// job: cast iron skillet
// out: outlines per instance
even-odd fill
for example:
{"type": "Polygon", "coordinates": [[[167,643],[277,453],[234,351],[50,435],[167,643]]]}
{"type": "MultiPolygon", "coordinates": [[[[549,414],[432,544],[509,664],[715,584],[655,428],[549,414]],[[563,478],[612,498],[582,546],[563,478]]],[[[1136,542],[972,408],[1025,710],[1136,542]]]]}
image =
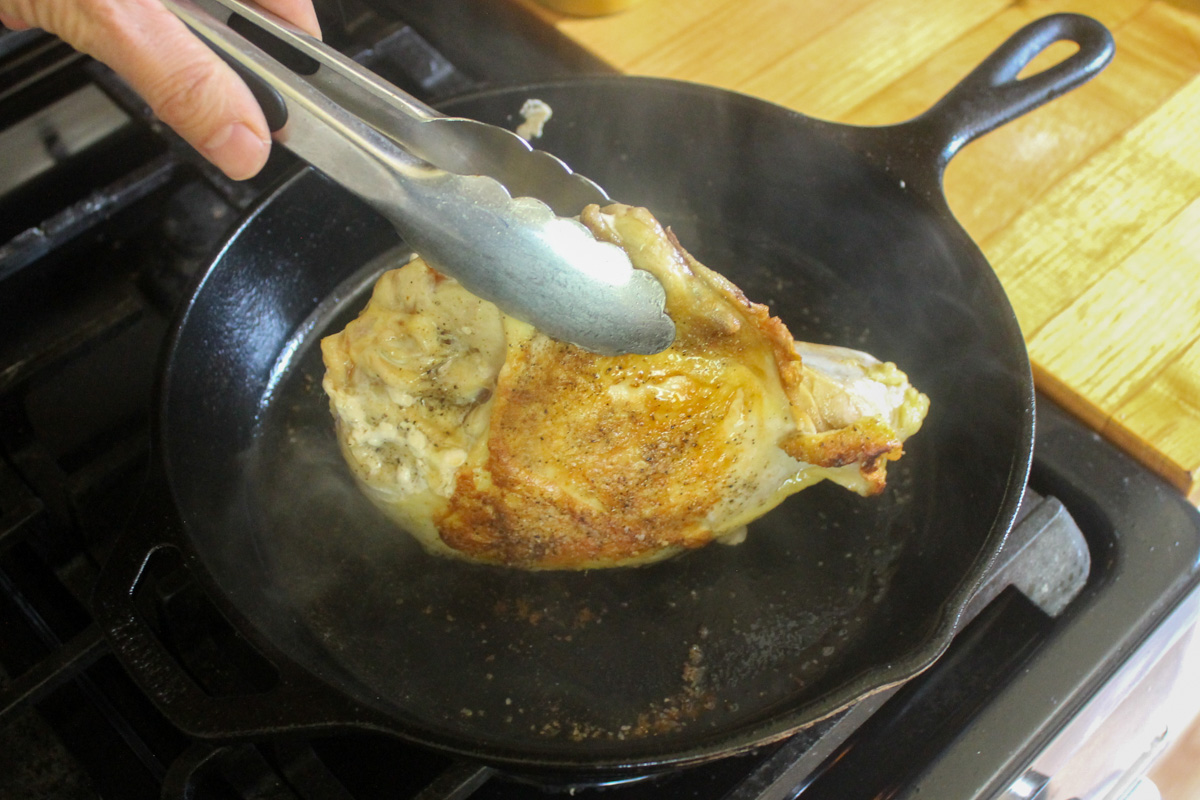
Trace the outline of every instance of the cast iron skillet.
{"type": "Polygon", "coordinates": [[[786,735],[925,669],[946,647],[955,622],[1011,526],[1030,466],[1034,408],[1029,364],[1013,311],[986,260],[953,219],[941,193],[941,175],[950,157],[968,141],[1084,82],[1103,68],[1113,54],[1111,36],[1091,18],[1063,14],[1042,19],[1015,35],[924,116],[893,127],[857,128],[820,122],[750,98],[696,85],[616,76],[483,92],[447,105],[446,111],[506,125],[527,97],[540,97],[555,109],[542,145],[608,188],[616,199],[652,208],[696,256],[772,307],[800,339],[849,345],[897,362],[933,401],[928,421],[890,472],[887,493],[867,500],[825,484],[802,492],[756,523],[740,547],[713,546],[646,569],[529,574],[432,558],[383,520],[353,486],[335,445],[316,342],[357,312],[377,272],[407,254],[385,222],[311,170],[297,170],[247,216],[197,283],[166,351],[158,393],[153,478],[132,524],[105,568],[96,597],[97,614],[123,664],[170,719],[192,735],[221,738],[354,728],[384,731],[435,749],[519,770],[644,771],[732,754],[786,735]],[[148,611],[181,571],[192,576],[255,656],[246,681],[223,682],[191,663],[177,639],[159,635],[148,611]],[[1037,76],[1016,79],[1033,57],[1059,39],[1078,42],[1079,52],[1037,76]]]}

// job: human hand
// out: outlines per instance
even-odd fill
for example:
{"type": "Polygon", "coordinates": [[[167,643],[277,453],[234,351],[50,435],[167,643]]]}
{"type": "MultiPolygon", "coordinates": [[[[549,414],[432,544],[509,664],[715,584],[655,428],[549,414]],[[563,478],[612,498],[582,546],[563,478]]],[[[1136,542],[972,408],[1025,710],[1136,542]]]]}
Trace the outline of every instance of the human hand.
{"type": "MultiPolygon", "coordinates": [[[[0,0],[0,22],[11,29],[42,28],[105,64],[124,78],[147,102],[156,115],[232,179],[246,179],[256,174],[266,162],[271,142],[268,126],[256,101],[238,75],[157,0],[0,0]]],[[[321,34],[311,0],[258,0],[259,4],[315,36],[321,34]]]]}

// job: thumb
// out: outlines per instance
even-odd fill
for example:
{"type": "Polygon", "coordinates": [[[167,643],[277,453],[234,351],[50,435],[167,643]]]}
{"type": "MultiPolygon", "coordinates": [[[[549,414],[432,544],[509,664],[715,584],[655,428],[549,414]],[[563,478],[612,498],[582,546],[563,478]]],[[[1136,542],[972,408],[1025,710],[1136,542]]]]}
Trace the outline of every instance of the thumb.
{"type": "Polygon", "coordinates": [[[156,0],[0,0],[0,11],[47,30],[114,69],[147,101],[154,113],[230,177],[237,180],[252,177],[264,165],[270,150],[270,136],[262,111],[238,75],[156,0]]]}

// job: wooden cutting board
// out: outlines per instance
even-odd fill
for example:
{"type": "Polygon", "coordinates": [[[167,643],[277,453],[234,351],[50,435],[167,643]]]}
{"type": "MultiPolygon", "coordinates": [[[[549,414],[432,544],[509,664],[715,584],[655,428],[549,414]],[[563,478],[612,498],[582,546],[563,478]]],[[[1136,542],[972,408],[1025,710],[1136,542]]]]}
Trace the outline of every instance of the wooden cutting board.
{"type": "MultiPolygon", "coordinates": [[[[692,80],[755,95],[818,118],[854,124],[887,124],[905,120],[925,110],[1018,28],[1039,17],[1062,10],[1090,14],[1112,30],[1118,47],[1114,62],[1093,82],[969,145],[951,162],[944,182],[950,206],[997,270],[1020,319],[1040,389],[1200,503],[1200,0],[672,0],[642,0],[626,11],[601,17],[572,17],[548,10],[533,0],[512,0],[526,5],[574,40],[624,73],[692,80]]],[[[1068,56],[1075,46],[1061,43],[1045,52],[1030,70],[1068,56]]]]}

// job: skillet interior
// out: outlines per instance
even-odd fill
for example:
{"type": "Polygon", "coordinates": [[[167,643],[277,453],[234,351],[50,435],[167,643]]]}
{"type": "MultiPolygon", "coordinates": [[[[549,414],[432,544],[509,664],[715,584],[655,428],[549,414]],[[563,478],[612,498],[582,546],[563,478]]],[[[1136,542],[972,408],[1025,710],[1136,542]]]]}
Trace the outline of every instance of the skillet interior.
{"type": "Polygon", "coordinates": [[[1032,419],[1028,361],[1009,306],[985,261],[941,204],[922,202],[914,191],[937,180],[931,168],[902,185],[858,152],[871,138],[729,93],[656,81],[602,79],[491,93],[466,99],[450,110],[504,125],[530,95],[547,100],[556,111],[542,143],[625,202],[650,207],[701,261],[731,277],[751,298],[768,303],[799,339],[848,345],[897,362],[933,401],[929,419],[890,473],[886,494],[866,500],[824,484],[797,495],[752,527],[748,542],[735,548],[715,546],[646,569],[534,574],[475,567],[428,557],[384,520],[354,488],[337,450],[323,392],[317,340],[356,313],[395,236],[372,212],[312,172],[300,173],[258,210],[226,246],[198,288],[169,353],[161,399],[159,435],[175,500],[210,589],[249,632],[341,691],[396,720],[397,731],[429,743],[490,758],[542,765],[625,765],[700,758],[784,734],[923,667],[945,645],[951,619],[1004,536],[1028,466],[1032,419]]]}

